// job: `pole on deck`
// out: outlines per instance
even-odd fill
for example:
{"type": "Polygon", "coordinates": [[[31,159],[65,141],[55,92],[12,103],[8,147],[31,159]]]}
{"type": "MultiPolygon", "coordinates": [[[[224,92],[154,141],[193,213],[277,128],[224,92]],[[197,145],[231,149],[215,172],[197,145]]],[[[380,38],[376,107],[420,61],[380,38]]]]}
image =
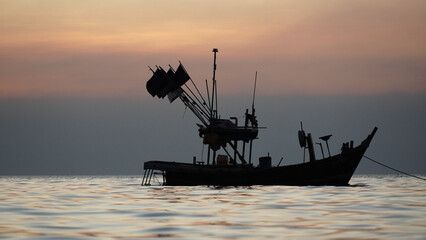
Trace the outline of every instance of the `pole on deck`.
{"type": "Polygon", "coordinates": [[[211,148],[209,145],[208,150],[207,163],[208,166],[210,163],[210,158],[211,148]]]}
{"type": "MultiPolygon", "coordinates": [[[[211,118],[213,118],[215,99],[215,96],[217,96],[215,92],[217,91],[216,84],[215,74],[216,70],[216,55],[218,51],[218,49],[216,48],[213,49],[214,56],[213,73],[213,80],[212,95],[211,106],[212,104],[211,111],[211,118]]],[[[215,117],[217,117],[217,108],[216,111],[215,117]]],[[[216,103],[216,109],[217,107],[217,102],[216,103]]],[[[216,100],[217,101],[217,98],[216,100]]]]}

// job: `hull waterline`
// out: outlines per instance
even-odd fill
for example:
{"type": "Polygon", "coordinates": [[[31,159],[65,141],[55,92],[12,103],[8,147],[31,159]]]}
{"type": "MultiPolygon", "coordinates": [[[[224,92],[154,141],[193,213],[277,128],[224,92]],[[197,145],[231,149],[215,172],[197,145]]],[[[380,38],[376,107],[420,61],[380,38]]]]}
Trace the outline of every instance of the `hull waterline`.
{"type": "Polygon", "coordinates": [[[145,163],[144,168],[147,170],[158,170],[162,172],[164,179],[164,185],[175,186],[209,185],[218,186],[239,186],[262,185],[294,185],[298,186],[315,185],[323,185],[344,186],[348,185],[351,178],[369,145],[377,129],[376,127],[364,142],[357,147],[350,149],[331,157],[299,164],[277,167],[260,168],[249,165],[203,165],[172,162],[156,161],[150,161],[145,163]]]}

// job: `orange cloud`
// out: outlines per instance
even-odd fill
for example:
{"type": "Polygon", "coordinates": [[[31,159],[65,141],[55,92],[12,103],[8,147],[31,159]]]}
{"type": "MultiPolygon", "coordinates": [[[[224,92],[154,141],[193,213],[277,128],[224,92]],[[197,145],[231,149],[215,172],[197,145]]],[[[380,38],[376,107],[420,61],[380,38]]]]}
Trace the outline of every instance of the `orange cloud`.
{"type": "Polygon", "coordinates": [[[184,1],[119,1],[115,2],[93,1],[47,1],[37,2],[3,1],[0,19],[0,96],[32,95],[109,96],[144,95],[144,83],[150,74],[146,66],[173,64],[182,59],[193,78],[204,85],[204,79],[211,79],[211,48],[219,48],[218,67],[219,89],[225,94],[241,93],[250,95],[254,73],[257,69],[262,82],[259,91],[264,94],[350,94],[392,92],[398,91],[409,92],[426,91],[425,71],[426,47],[426,7],[424,1],[403,1],[395,0],[346,2],[328,0],[320,2],[268,1],[184,1]]]}

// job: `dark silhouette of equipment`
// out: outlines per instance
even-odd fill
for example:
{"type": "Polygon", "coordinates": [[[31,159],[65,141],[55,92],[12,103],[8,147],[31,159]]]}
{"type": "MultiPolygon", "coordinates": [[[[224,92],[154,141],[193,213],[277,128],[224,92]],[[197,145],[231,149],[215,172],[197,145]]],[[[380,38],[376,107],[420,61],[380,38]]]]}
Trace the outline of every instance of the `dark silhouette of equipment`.
{"type": "Polygon", "coordinates": [[[169,64],[168,72],[158,65],[155,71],[149,68],[153,74],[147,82],[146,87],[150,95],[162,99],[167,97],[171,103],[179,98],[186,108],[190,109],[199,120],[198,131],[203,142],[203,146],[201,161],[197,161],[196,157],[192,158],[192,163],[157,161],[148,161],[144,163],[145,172],[142,181],[142,185],[150,185],[158,170],[163,177],[163,185],[178,186],[206,185],[215,186],[283,185],[296,185],[300,186],[315,185],[325,185],[346,186],[351,178],[364,153],[367,149],[377,130],[376,127],[362,143],[354,147],[352,141],[343,144],[341,153],[331,156],[328,144],[331,134],[319,138],[326,142],[329,157],[325,158],[322,143],[317,143],[321,148],[323,159],[316,160],[313,139],[311,133],[304,133],[302,121],[301,128],[298,132],[298,138],[300,146],[303,150],[303,163],[281,166],[282,157],[277,166],[272,166],[272,156],[259,157],[259,166],[254,166],[251,161],[253,140],[257,139],[259,128],[255,108],[255,101],[257,78],[257,71],[255,76],[252,105],[251,111],[245,109],[244,122],[240,121],[235,117],[221,118],[218,112],[218,97],[216,75],[216,62],[218,49],[213,50],[214,55],[212,85],[206,81],[207,98],[203,97],[181,62],[175,71],[169,64]],[[208,145],[207,162],[203,161],[204,145],[208,145]],[[306,149],[309,153],[309,162],[305,163],[306,149]],[[217,150],[223,150],[227,155],[217,154],[217,150]],[[246,143],[249,149],[246,157],[246,143]]]}
{"type": "Polygon", "coordinates": [[[303,124],[301,121],[301,130],[298,131],[298,133],[299,143],[302,148],[304,148],[303,162],[305,162],[305,155],[306,149],[308,149],[309,155],[310,160],[311,162],[316,160],[315,155],[314,147],[311,133],[309,133],[306,135],[303,129],[303,124]]]}
{"type": "Polygon", "coordinates": [[[317,143],[320,147],[323,159],[324,158],[325,158],[323,149],[322,144],[323,143],[320,143],[316,142],[316,145],[317,143]]]}
{"type": "Polygon", "coordinates": [[[258,123],[256,118],[254,106],[257,76],[256,72],[254,92],[253,93],[252,110],[250,114],[247,109],[245,115],[245,124],[239,127],[237,118],[221,119],[218,114],[218,103],[217,92],[216,71],[217,67],[216,62],[218,49],[214,47],[213,51],[214,55],[213,72],[211,91],[209,93],[209,87],[206,80],[207,96],[207,101],[206,101],[180,61],[176,72],[171,66],[167,72],[161,67],[157,66],[157,71],[150,69],[154,75],[147,82],[146,87],[149,93],[154,97],[163,98],[167,96],[171,104],[177,97],[186,105],[203,124],[197,124],[199,128],[199,135],[203,140],[203,144],[208,145],[207,164],[210,165],[211,154],[212,156],[212,163],[215,164],[216,157],[216,153],[219,149],[223,149],[229,157],[232,164],[237,165],[237,158],[244,164],[251,164],[252,150],[252,141],[258,137],[258,123]],[[249,142],[249,156],[247,160],[245,154],[245,144],[249,142]],[[225,146],[229,146],[234,150],[234,154],[229,153],[225,146]],[[193,86],[191,90],[187,83],[190,80],[193,86]],[[238,145],[242,146],[242,150],[238,149],[238,145]],[[238,141],[242,141],[242,144],[237,144],[238,141]]]}
{"type": "MultiPolygon", "coordinates": [[[[320,137],[318,138],[326,142],[327,150],[328,150],[329,158],[331,155],[330,153],[328,141],[332,135],[327,135],[325,136],[320,137]]],[[[321,148],[322,150],[322,146],[321,144],[321,148]]]]}

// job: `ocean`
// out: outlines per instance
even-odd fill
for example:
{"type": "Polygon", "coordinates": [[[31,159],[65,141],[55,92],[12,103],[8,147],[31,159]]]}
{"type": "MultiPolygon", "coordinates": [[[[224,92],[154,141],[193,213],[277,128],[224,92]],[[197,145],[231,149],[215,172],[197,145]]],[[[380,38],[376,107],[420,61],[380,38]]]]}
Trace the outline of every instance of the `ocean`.
{"type": "Polygon", "coordinates": [[[426,239],[426,181],[394,175],[355,175],[352,179],[349,187],[338,187],[326,186],[322,187],[266,186],[236,187],[216,187],[200,186],[192,187],[140,186],[142,176],[0,176],[0,239],[149,239],[162,237],[172,239],[426,239]]]}

